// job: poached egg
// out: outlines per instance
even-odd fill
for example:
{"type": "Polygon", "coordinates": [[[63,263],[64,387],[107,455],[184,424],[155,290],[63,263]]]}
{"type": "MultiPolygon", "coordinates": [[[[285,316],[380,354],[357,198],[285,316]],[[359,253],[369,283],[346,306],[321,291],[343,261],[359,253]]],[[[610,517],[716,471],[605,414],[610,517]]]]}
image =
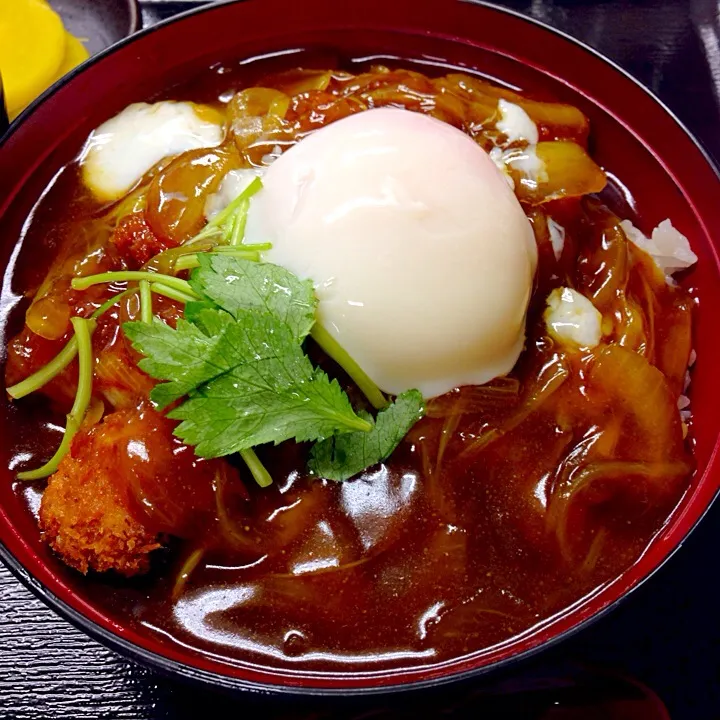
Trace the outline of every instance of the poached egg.
{"type": "Polygon", "coordinates": [[[264,173],[262,190],[252,198],[244,242],[272,242],[265,259],[313,281],[318,299],[318,320],[382,390],[393,395],[417,387],[427,399],[466,384],[482,384],[512,369],[524,345],[526,314],[537,261],[537,248],[531,227],[511,188],[488,154],[465,133],[439,120],[406,110],[386,108],[366,111],[335,122],[309,135],[273,162],[264,173]]]}

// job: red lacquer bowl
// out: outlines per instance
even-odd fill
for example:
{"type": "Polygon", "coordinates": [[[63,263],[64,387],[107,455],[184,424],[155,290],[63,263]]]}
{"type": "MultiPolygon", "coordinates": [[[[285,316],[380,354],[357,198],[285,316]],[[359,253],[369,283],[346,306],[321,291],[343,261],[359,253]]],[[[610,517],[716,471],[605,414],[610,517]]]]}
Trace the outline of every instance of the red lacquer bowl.
{"type": "MultiPolygon", "coordinates": [[[[700,259],[689,280],[702,300],[696,317],[695,344],[698,356],[692,389],[698,471],[684,499],[642,557],[622,575],[564,613],[500,646],[434,666],[359,674],[313,673],[239,664],[185,650],[180,645],[130,626],[126,618],[115,616],[88,601],[82,578],[66,570],[42,544],[36,524],[12,489],[13,477],[7,469],[7,446],[0,467],[0,555],[19,578],[50,606],[94,637],[130,657],[167,672],[222,687],[312,693],[353,693],[416,687],[485,672],[536,651],[572,633],[608,609],[650,575],[670,556],[709,507],[720,485],[720,470],[716,453],[720,423],[720,376],[713,365],[720,352],[715,316],[720,312],[720,275],[717,252],[720,242],[720,184],[715,169],[689,134],[667,110],[634,80],[590,49],[561,34],[524,17],[490,6],[450,0],[360,0],[349,2],[314,0],[292,3],[281,0],[253,0],[207,7],[135,36],[95,58],[49,92],[21,117],[0,145],[0,232],[2,265],[9,262],[22,226],[40,195],[61,166],[73,158],[92,129],[130,103],[164,93],[188,73],[217,63],[309,47],[330,48],[348,57],[393,57],[458,68],[471,68],[531,91],[552,95],[580,107],[592,120],[594,157],[610,173],[622,179],[636,200],[643,227],[650,228],[667,217],[689,238],[700,259]]],[[[1,417],[0,438],[4,438],[13,414],[5,407],[1,417]]],[[[11,288],[3,286],[3,310],[14,301],[11,288]]]]}

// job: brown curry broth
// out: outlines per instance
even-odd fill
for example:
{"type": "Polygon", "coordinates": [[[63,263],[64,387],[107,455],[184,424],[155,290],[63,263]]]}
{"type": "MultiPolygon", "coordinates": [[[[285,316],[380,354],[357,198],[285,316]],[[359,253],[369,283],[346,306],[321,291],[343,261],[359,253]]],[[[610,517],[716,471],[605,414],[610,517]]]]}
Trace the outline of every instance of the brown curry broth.
{"type": "MultiPolygon", "coordinates": [[[[150,578],[127,583],[92,577],[82,590],[103,606],[196,648],[239,659],[327,668],[369,668],[433,662],[500,643],[557,613],[621,573],[639,557],[678,500],[687,484],[691,460],[674,406],[687,362],[690,300],[684,293],[667,288],[647,260],[598,229],[614,221],[607,211],[568,201],[551,205],[552,214],[569,230],[562,262],[555,264],[541,213],[531,212],[540,247],[538,282],[529,315],[528,348],[512,375],[520,384],[498,382],[490,391],[467,388],[430,403],[429,416],[416,426],[388,463],[342,485],[306,478],[303,449],[291,444],[260,452],[276,483],[263,491],[248,482],[250,510],[229,503],[226,510],[239,539],[235,547],[207,550],[175,601],[171,598],[177,572],[193,550],[203,546],[202,527],[195,541],[175,544],[150,578]],[[624,338],[671,374],[670,409],[666,392],[646,364],[627,368],[615,357],[598,362],[599,353],[564,354],[545,336],[541,315],[548,290],[569,281],[590,293],[599,280],[618,286],[604,309],[611,315],[620,295],[641,305],[653,291],[654,348],[646,348],[642,337],[624,338]],[[665,475],[651,480],[632,470],[609,475],[580,492],[568,506],[547,501],[567,495],[578,469],[592,462],[624,461],[661,464],[665,475]],[[521,413],[534,389],[547,385],[558,388],[523,420],[521,413]],[[630,396],[647,398],[637,417],[622,401],[626,385],[637,386],[630,396]],[[663,443],[649,442],[650,415],[664,423],[663,443]],[[630,277],[619,278],[622,254],[634,264],[630,277]],[[664,358],[662,346],[679,345],[672,358],[664,358]],[[570,507],[565,517],[557,507],[570,507]]],[[[49,194],[28,236],[56,250],[81,230],[95,242],[97,221],[87,221],[90,202],[71,167],[49,194]]],[[[20,406],[15,446],[26,453],[41,411],[33,400],[20,406]]],[[[42,278],[34,257],[24,252],[14,275],[20,288],[37,287],[42,278]]],[[[227,79],[213,75],[213,82],[181,89],[173,96],[207,100],[227,79]]],[[[57,435],[39,434],[30,448],[37,457],[49,456],[57,435]]]]}

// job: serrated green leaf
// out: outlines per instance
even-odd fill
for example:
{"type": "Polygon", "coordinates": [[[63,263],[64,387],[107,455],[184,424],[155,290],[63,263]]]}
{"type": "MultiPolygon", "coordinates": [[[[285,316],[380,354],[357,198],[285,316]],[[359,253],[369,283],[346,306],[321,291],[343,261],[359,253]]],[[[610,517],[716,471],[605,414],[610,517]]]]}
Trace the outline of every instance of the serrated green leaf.
{"type": "Polygon", "coordinates": [[[367,468],[386,459],[395,449],[410,429],[424,415],[424,403],[421,393],[416,390],[410,390],[399,395],[393,404],[379,413],[371,432],[355,432],[331,437],[315,444],[312,449],[308,465],[311,471],[318,476],[337,481],[347,480],[367,468]]]}
{"type": "MultiPolygon", "coordinates": [[[[186,302],[184,312],[184,319],[192,323],[202,330],[206,335],[211,336],[219,331],[215,323],[222,318],[217,318],[208,314],[205,319],[211,324],[206,327],[202,317],[205,310],[219,310],[218,306],[210,300],[199,300],[199,301],[186,302]]],[[[226,317],[233,317],[226,313],[222,313],[226,317]]]]}
{"type": "Polygon", "coordinates": [[[174,433],[185,442],[194,445],[198,456],[217,457],[268,442],[278,443],[290,439],[301,441],[322,439],[338,432],[363,431],[372,426],[355,414],[347,397],[336,381],[331,381],[322,371],[314,368],[294,338],[288,326],[269,314],[238,311],[236,323],[229,326],[223,333],[223,352],[232,359],[232,366],[225,372],[198,388],[187,401],[170,413],[169,417],[183,421],[174,433]]]}
{"type": "Polygon", "coordinates": [[[195,291],[235,317],[239,311],[253,310],[269,313],[288,325],[295,337],[301,341],[308,335],[314,323],[317,303],[311,281],[302,281],[284,268],[267,263],[259,263],[221,255],[199,254],[200,267],[191,274],[190,283],[195,291]]]}
{"type": "MultiPolygon", "coordinates": [[[[123,325],[123,331],[133,344],[134,349],[146,356],[138,364],[141,369],[155,379],[170,381],[154,386],[150,397],[161,409],[183,396],[201,384],[228,370],[229,364],[224,350],[222,333],[207,336],[199,327],[182,319],[178,321],[176,330],[157,319],[150,324],[141,322],[128,322],[123,325]]],[[[222,321],[219,311],[212,311],[218,326],[222,321]]],[[[232,318],[225,313],[221,313],[232,323],[232,318]]]]}

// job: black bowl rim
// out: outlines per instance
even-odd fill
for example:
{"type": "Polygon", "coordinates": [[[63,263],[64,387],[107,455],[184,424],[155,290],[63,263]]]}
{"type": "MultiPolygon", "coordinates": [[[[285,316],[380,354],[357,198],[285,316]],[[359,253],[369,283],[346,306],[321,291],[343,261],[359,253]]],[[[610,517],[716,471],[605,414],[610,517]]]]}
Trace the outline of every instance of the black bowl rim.
{"type": "MultiPolygon", "coordinates": [[[[519,664],[575,635],[604,617],[649,580],[671,559],[707,514],[720,495],[720,487],[698,518],[658,565],[615,600],[572,627],[520,653],[484,666],[429,679],[377,686],[341,688],[283,685],[251,681],[194,667],[143,648],[102,627],[66,603],[28,572],[0,540],[0,559],[16,578],[47,606],[75,627],[123,657],[168,676],[207,688],[272,696],[321,697],[364,697],[427,690],[482,677],[519,664]]],[[[646,94],[669,115],[697,148],[720,181],[720,169],[707,150],[665,103],[626,70],[597,50],[565,32],[515,10],[482,0],[457,0],[512,16],[562,38],[610,66],[646,94]]],[[[137,38],[162,30],[165,26],[198,14],[218,10],[221,5],[244,2],[246,0],[226,0],[219,3],[211,3],[181,13],[127,37],[90,58],[48,89],[19,115],[0,139],[0,152],[7,141],[45,100],[86,68],[131,43],[137,38]]],[[[127,0],[132,6],[136,0],[127,0]]]]}

